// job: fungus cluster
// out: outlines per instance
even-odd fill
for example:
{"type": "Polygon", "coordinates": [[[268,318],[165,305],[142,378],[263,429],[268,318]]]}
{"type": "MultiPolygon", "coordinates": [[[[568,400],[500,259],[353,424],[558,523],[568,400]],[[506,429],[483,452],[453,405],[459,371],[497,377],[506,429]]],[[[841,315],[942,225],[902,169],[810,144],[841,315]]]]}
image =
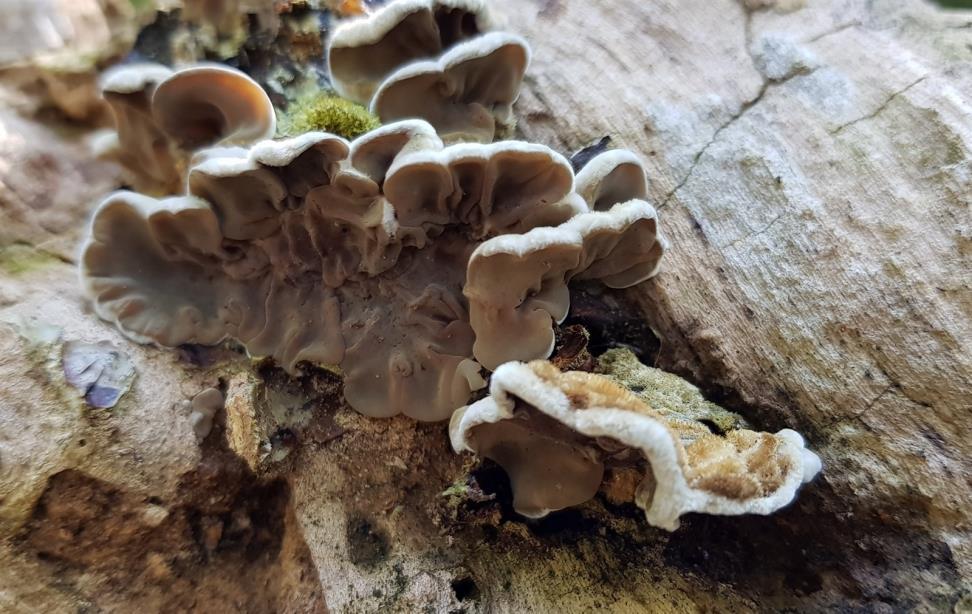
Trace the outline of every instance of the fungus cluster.
{"type": "Polygon", "coordinates": [[[159,64],[144,63],[123,65],[106,72],[101,83],[102,93],[114,116],[116,129],[101,146],[103,155],[114,158],[128,171],[137,190],[154,194],[172,194],[182,191],[185,172],[193,152],[206,147],[245,146],[273,136],[276,125],[275,112],[268,96],[256,82],[240,71],[217,64],[201,64],[175,71],[159,64]]]}
{"type": "Polygon", "coordinates": [[[491,31],[494,25],[485,0],[396,0],[373,13],[340,25],[329,39],[328,61],[333,87],[343,96],[367,106],[384,122],[418,117],[429,122],[446,142],[462,140],[488,142],[511,131],[513,124],[512,108],[529,62],[529,46],[521,37],[501,31],[491,31]]]}
{"type": "Polygon", "coordinates": [[[409,415],[422,420],[444,420],[481,385],[480,364],[492,367],[525,354],[544,356],[552,350],[553,320],[563,320],[568,306],[567,282],[574,277],[603,278],[616,287],[635,283],[655,271],[665,243],[657,234],[655,211],[644,201],[621,202],[607,211],[590,212],[574,190],[573,170],[564,158],[544,146],[515,142],[444,146],[431,126],[419,119],[386,125],[351,142],[327,133],[309,133],[286,140],[261,142],[250,148],[202,150],[188,173],[187,195],[158,199],[127,191],[111,195],[97,210],[81,261],[82,281],[99,314],[137,341],[172,346],[188,343],[214,344],[230,338],[240,341],[252,356],[270,356],[293,373],[301,362],[339,366],[345,375],[346,397],[354,408],[370,416],[409,415]],[[519,262],[515,284],[501,276],[511,257],[519,262]],[[507,342],[513,323],[528,345],[507,342]]]}
{"type": "Polygon", "coordinates": [[[648,524],[668,530],[677,529],[680,516],[691,511],[725,515],[772,513],[792,501],[799,486],[813,478],[821,467],[818,457],[806,449],[801,435],[787,428],[774,434],[739,429],[722,436],[711,433],[702,423],[665,415],[603,375],[583,372],[561,372],[547,361],[537,360],[529,363],[509,362],[499,367],[492,375],[489,396],[454,413],[449,433],[456,452],[472,451],[499,463],[509,475],[514,497],[514,508],[522,515],[535,518],[591,499],[601,486],[606,470],[634,474],[632,500],[644,510],[648,524]]]}
{"type": "Polygon", "coordinates": [[[608,468],[639,476],[637,500],[652,524],[671,529],[684,511],[767,513],[790,501],[797,486],[815,473],[814,459],[794,432],[771,434],[737,430],[724,437],[711,436],[700,421],[674,419],[598,375],[560,372],[543,360],[553,351],[556,326],[568,315],[572,280],[596,280],[611,288],[630,287],[654,275],[665,250],[641,161],[629,151],[607,151],[595,156],[576,174],[567,160],[546,146],[519,141],[491,141],[512,123],[512,110],[529,56],[525,41],[493,31],[482,0],[396,0],[374,13],[337,27],[330,40],[329,61],[336,90],[353,100],[368,102],[385,124],[352,140],[314,130],[276,141],[273,105],[260,86],[238,70],[204,64],[174,71],[160,65],[126,65],[107,74],[102,87],[117,120],[111,150],[133,175],[135,190],[110,194],[96,210],[80,259],[81,282],[97,313],[136,342],[170,346],[236,341],[253,357],[269,357],[292,374],[309,364],[340,370],[348,404],[369,417],[404,415],[431,422],[451,418],[452,445],[497,460],[512,476],[518,511],[533,517],[591,498],[608,468]],[[489,397],[463,408],[493,370],[489,397]]]}

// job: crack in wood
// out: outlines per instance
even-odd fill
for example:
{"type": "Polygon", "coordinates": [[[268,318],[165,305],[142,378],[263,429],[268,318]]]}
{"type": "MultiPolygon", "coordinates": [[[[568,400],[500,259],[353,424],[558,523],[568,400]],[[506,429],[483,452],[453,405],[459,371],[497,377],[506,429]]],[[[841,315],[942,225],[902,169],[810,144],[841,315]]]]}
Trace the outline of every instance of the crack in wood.
{"type": "Polygon", "coordinates": [[[716,246],[721,250],[730,248],[741,242],[765,233],[782,218],[787,214],[785,212],[778,215],[761,229],[747,234],[722,245],[716,246]]]}
{"type": "Polygon", "coordinates": [[[897,388],[896,384],[893,383],[889,384],[877,395],[859,412],[848,417],[851,419],[860,419],[869,411],[889,392],[897,388]]]}
{"type": "Polygon", "coordinates": [[[837,135],[847,128],[863,121],[872,119],[882,112],[896,99],[926,79],[930,76],[926,74],[914,81],[904,88],[892,94],[888,99],[872,112],[868,114],[846,123],[839,126],[835,129],[828,132],[832,135],[837,135]]]}
{"type": "Polygon", "coordinates": [[[807,40],[802,44],[811,44],[833,35],[840,33],[848,29],[863,26],[862,22],[858,20],[855,20],[850,22],[837,26],[830,30],[826,31],[807,40]]]}
{"type": "Polygon", "coordinates": [[[755,97],[743,103],[737,112],[715,130],[711,138],[694,157],[691,165],[682,180],[670,191],[666,194],[658,208],[663,210],[692,176],[702,157],[717,140],[722,133],[760,102],[770,90],[784,85],[792,79],[813,74],[817,68],[797,70],[778,80],[766,79],[755,97]]]}
{"type": "Polygon", "coordinates": [[[899,386],[892,382],[888,384],[876,395],[859,411],[855,413],[837,417],[821,426],[821,430],[825,432],[830,432],[836,425],[850,422],[860,422],[862,426],[867,427],[865,423],[862,422],[862,418],[880,401],[890,392],[899,389],[899,386]]]}

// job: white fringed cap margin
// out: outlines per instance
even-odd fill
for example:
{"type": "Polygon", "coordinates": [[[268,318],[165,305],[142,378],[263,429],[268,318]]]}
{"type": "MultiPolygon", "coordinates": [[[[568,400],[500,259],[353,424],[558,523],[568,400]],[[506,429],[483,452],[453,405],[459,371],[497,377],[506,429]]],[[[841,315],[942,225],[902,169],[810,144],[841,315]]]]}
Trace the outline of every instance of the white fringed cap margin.
{"type": "Polygon", "coordinates": [[[794,431],[785,428],[774,435],[779,443],[780,456],[790,469],[779,486],[768,495],[744,499],[734,499],[691,487],[686,478],[684,446],[672,431],[661,419],[629,410],[607,407],[594,407],[577,410],[562,390],[541,378],[526,363],[510,362],[496,368],[490,383],[490,396],[458,410],[453,414],[449,427],[451,443],[456,452],[477,452],[469,438],[471,430],[480,425],[495,423],[512,418],[517,398],[580,434],[591,438],[608,437],[641,452],[650,465],[655,484],[654,489],[639,487],[634,502],[644,510],[648,524],[672,531],[678,528],[680,516],[691,511],[718,515],[769,514],[790,503],[801,485],[811,480],[821,469],[820,457],[805,448],[803,437],[794,431]]]}
{"type": "Polygon", "coordinates": [[[486,31],[494,26],[485,0],[393,0],[373,13],[344,22],[334,30],[328,42],[328,65],[332,83],[336,91],[342,96],[366,105],[378,86],[388,75],[409,62],[436,57],[448,48],[450,44],[486,31]],[[436,11],[461,11],[472,17],[475,30],[471,32],[452,33],[456,40],[444,40],[435,18],[436,11]],[[394,38],[403,28],[406,32],[391,43],[386,51],[381,48],[382,42],[389,37],[394,38]]]}

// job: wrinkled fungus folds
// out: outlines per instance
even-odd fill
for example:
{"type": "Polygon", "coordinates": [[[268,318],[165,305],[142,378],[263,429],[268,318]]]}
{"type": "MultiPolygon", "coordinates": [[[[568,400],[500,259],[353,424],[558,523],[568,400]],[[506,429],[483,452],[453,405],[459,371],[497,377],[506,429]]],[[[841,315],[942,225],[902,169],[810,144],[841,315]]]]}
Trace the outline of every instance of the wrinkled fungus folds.
{"type": "Polygon", "coordinates": [[[173,194],[181,191],[185,171],[194,152],[201,147],[234,147],[245,146],[274,135],[276,122],[275,113],[270,99],[255,81],[240,71],[217,64],[202,64],[176,71],[157,64],[133,64],[117,67],[107,72],[102,81],[102,92],[115,118],[117,133],[107,150],[130,172],[136,190],[153,194],[173,194]]]}
{"type": "MultiPolygon", "coordinates": [[[[238,340],[252,356],[269,356],[293,373],[301,362],[341,366],[352,407],[372,417],[404,413],[423,420],[443,420],[484,384],[473,349],[480,336],[500,334],[493,328],[477,327],[465,287],[475,284],[475,296],[506,295],[508,280],[472,279],[471,254],[497,240],[531,243],[531,233],[547,232],[573,240],[570,264],[562,268],[558,293],[571,276],[636,281],[625,270],[654,271],[661,248],[654,229],[654,211],[645,203],[627,203],[609,212],[591,214],[575,191],[569,162],[546,147],[520,142],[444,146],[429,123],[413,120],[382,127],[351,142],[327,133],[310,133],[280,141],[263,141],[249,148],[221,147],[198,152],[188,173],[188,194],[161,200],[126,191],[112,195],[97,209],[81,259],[82,280],[98,314],[136,341],[171,346],[187,343],[214,344],[226,339],[238,340]],[[635,229],[650,247],[639,247],[635,229]]],[[[551,330],[553,309],[532,320],[541,331],[551,330]]],[[[537,347],[531,358],[545,357],[550,348],[537,347]]]]}
{"type": "Polygon", "coordinates": [[[178,71],[158,85],[152,99],[152,112],[159,126],[184,149],[190,150],[219,143],[225,145],[243,145],[272,137],[275,132],[276,118],[272,104],[267,95],[257,83],[240,71],[217,64],[199,64],[178,71]]]}
{"type": "Polygon", "coordinates": [[[167,136],[156,123],[152,116],[151,101],[157,86],[173,74],[169,68],[155,64],[132,64],[118,67],[107,71],[101,81],[102,93],[114,116],[116,131],[112,142],[107,148],[109,153],[133,174],[135,186],[138,190],[156,192],[172,192],[177,190],[180,181],[179,162],[167,136]]]}
{"type": "Polygon", "coordinates": [[[367,105],[384,123],[417,117],[428,121],[446,142],[470,141],[487,142],[511,134],[514,123],[512,107],[517,97],[530,57],[528,44],[521,37],[503,32],[488,32],[492,24],[484,0],[394,0],[373,14],[341,24],[329,39],[328,59],[334,88],[347,98],[367,105]]]}
{"type": "Polygon", "coordinates": [[[474,353],[478,361],[491,370],[510,360],[524,360],[549,355],[554,343],[553,323],[563,322],[569,308],[568,283],[573,279],[598,279],[610,287],[620,288],[634,285],[655,274],[667,244],[658,231],[655,209],[645,201],[634,200],[614,205],[610,210],[577,215],[557,227],[540,227],[523,234],[500,236],[481,244],[471,256],[465,293],[470,302],[470,318],[477,337],[474,353]]]}
{"type": "Polygon", "coordinates": [[[397,68],[413,61],[436,57],[457,43],[475,36],[489,28],[491,24],[485,0],[397,0],[389,3],[374,13],[342,24],[332,34],[329,44],[328,62],[333,85],[340,95],[366,105],[382,81],[397,68]]]}
{"type": "Polygon", "coordinates": [[[788,428],[774,434],[735,429],[724,436],[713,435],[703,424],[669,419],[605,376],[582,372],[561,372],[545,360],[528,363],[511,362],[500,366],[492,376],[489,396],[456,412],[450,423],[451,442],[456,452],[470,451],[498,462],[510,476],[516,510],[527,517],[541,517],[550,512],[592,499],[600,487],[606,471],[636,473],[640,481],[632,497],[651,525],[674,531],[682,514],[693,512],[727,515],[772,513],[792,501],[799,486],[813,478],[820,469],[819,458],[804,447],[803,437],[788,428]]]}
{"type": "Polygon", "coordinates": [[[577,191],[590,205],[593,210],[598,211],[606,210],[614,203],[637,199],[647,199],[648,183],[644,167],[638,157],[628,150],[619,149],[609,150],[594,157],[577,173],[577,191]]]}
{"type": "Polygon", "coordinates": [[[457,45],[437,60],[417,62],[403,66],[385,79],[378,88],[371,102],[371,110],[385,122],[419,116],[432,124],[444,140],[490,142],[498,135],[509,133],[514,125],[512,106],[517,99],[521,83],[529,62],[530,54],[528,45],[521,37],[503,32],[492,32],[457,45]]]}

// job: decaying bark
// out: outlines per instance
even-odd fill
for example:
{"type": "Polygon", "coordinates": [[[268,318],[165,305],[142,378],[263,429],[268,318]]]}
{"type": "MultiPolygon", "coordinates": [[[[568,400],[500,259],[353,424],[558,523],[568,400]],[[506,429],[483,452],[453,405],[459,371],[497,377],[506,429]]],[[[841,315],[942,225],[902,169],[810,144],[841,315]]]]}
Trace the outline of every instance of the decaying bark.
{"type": "MultiPolygon", "coordinates": [[[[791,580],[820,587],[801,601],[819,604],[827,592],[903,605],[947,607],[971,572],[968,417],[972,408],[972,364],[969,147],[972,143],[970,36],[959,29],[968,17],[944,14],[921,2],[809,2],[800,11],[748,10],[730,2],[705,3],[548,3],[524,29],[527,37],[539,38],[530,87],[521,104],[523,134],[570,150],[607,135],[645,154],[654,169],[654,198],[674,246],[662,275],[632,292],[662,343],[656,365],[687,374],[765,429],[788,425],[809,434],[811,447],[822,451],[826,470],[776,538],[808,543],[784,565],[803,570],[791,580]]],[[[741,586],[763,573],[758,567],[733,572],[741,586]]],[[[720,567],[712,558],[700,567],[720,567]]]]}
{"type": "MultiPolygon", "coordinates": [[[[7,223],[0,236],[0,611],[132,610],[283,611],[651,611],[855,608],[867,611],[965,611],[972,602],[972,439],[965,421],[972,416],[972,225],[970,221],[972,129],[972,16],[948,14],[918,0],[768,2],[653,0],[495,0],[510,29],[530,39],[535,57],[518,106],[519,133],[568,153],[608,136],[650,163],[653,199],[672,247],[659,277],[629,292],[577,296],[571,321],[589,326],[592,352],[608,338],[634,346],[647,361],[684,375],[762,430],[797,429],[823,458],[824,472],[802,490],[795,504],[771,517],[686,517],[675,534],[647,527],[639,510],[603,498],[532,523],[514,514],[501,470],[457,456],[449,450],[445,425],[364,418],[340,403],[340,379],[323,371],[292,379],[271,365],[254,366],[229,349],[162,350],[134,345],[90,314],[77,288],[73,249],[98,193],[119,182],[118,169],[89,159],[77,130],[23,102],[0,114],[0,210],[7,223]],[[65,346],[122,352],[136,372],[114,408],[93,409],[65,371],[65,346]],[[189,400],[211,386],[223,391],[227,400],[208,437],[197,444],[189,400]]],[[[21,101],[24,95],[3,82],[2,100],[21,101]]]]}

